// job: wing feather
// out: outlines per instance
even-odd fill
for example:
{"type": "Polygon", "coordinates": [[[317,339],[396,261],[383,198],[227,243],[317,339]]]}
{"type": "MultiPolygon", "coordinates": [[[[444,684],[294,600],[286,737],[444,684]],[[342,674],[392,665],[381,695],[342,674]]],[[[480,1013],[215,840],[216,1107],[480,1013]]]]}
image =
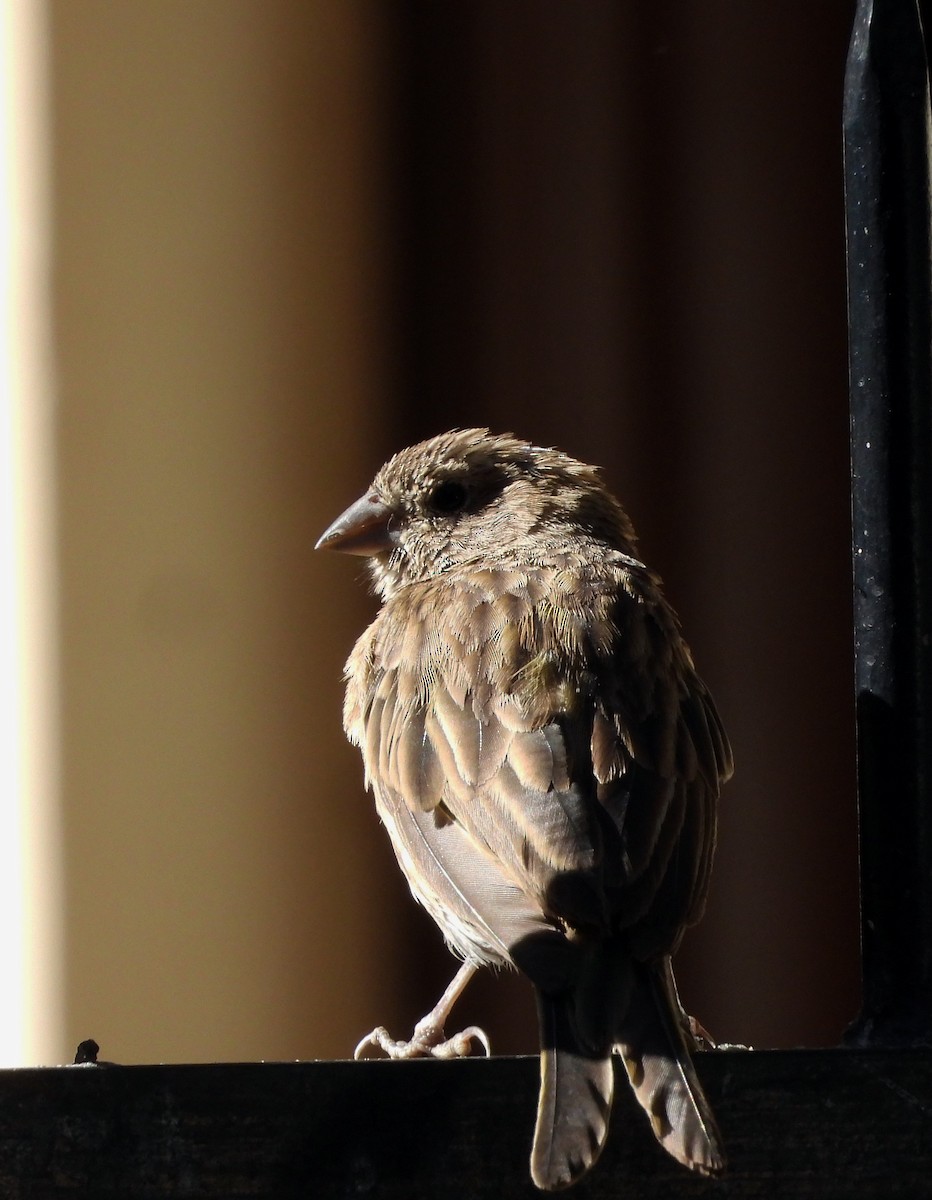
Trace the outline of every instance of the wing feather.
{"type": "Polygon", "coordinates": [[[472,787],[478,784],[480,771],[481,737],[481,726],[470,705],[459,706],[451,696],[446,687],[441,684],[433,689],[430,705],[430,710],[435,718],[438,727],[452,754],[456,772],[465,784],[472,787]]]}
{"type": "Polygon", "coordinates": [[[400,865],[417,900],[431,913],[450,945],[463,957],[478,962],[502,963],[511,961],[512,950],[557,932],[557,925],[544,914],[534,898],[523,892],[457,821],[440,820],[438,812],[413,811],[406,798],[382,786],[376,788],[377,809],[388,831],[400,865]]]}
{"type": "Polygon", "coordinates": [[[535,730],[522,733],[512,734],[508,748],[507,759],[520,785],[533,791],[546,792],[554,786],[554,761],[552,745],[544,730],[535,730]]]}
{"type": "Polygon", "coordinates": [[[443,762],[425,727],[425,715],[422,710],[412,714],[401,726],[397,737],[393,740],[390,757],[394,768],[382,775],[392,788],[406,797],[409,804],[422,811],[429,811],[438,805],[443,798],[446,776],[443,762]]]}
{"type": "Polygon", "coordinates": [[[713,842],[718,786],[731,770],[731,752],[710,696],[694,671],[674,618],[650,575],[636,576],[628,559],[625,566],[575,582],[568,574],[473,572],[465,586],[443,595],[444,581],[428,581],[373,633],[369,645],[356,651],[347,671],[361,693],[347,699],[348,731],[364,748],[368,776],[391,790],[398,828],[404,806],[419,820],[438,806],[480,857],[498,862],[503,877],[553,919],[611,924],[633,932],[646,920],[645,940],[667,953],[702,906],[713,842]],[[439,610],[446,614],[440,631],[428,616],[439,610]]]}

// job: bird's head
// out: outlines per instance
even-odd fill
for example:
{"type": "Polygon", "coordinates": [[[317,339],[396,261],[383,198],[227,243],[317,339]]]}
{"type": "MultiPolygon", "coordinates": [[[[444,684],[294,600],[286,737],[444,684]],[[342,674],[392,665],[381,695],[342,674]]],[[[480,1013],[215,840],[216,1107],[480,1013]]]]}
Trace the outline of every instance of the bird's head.
{"type": "Polygon", "coordinates": [[[553,449],[539,447],[507,435],[493,435],[484,429],[453,430],[400,451],[381,468],[368,491],[333,522],[317,543],[318,548],[332,548],[370,557],[377,588],[384,598],[405,584],[441,574],[457,566],[477,565],[513,569],[550,560],[567,549],[585,552],[586,545],[607,547],[634,555],[635,537],[629,519],[602,481],[596,469],[553,449]]]}

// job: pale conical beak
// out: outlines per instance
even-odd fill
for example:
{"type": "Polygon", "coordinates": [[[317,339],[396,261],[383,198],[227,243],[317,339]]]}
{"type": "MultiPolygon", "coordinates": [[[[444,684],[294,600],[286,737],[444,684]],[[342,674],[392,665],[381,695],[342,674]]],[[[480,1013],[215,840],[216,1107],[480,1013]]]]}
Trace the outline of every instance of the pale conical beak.
{"type": "Polygon", "coordinates": [[[397,543],[397,536],[388,528],[392,512],[371,490],[345,510],[326,530],[316,544],[315,549],[325,548],[338,550],[359,556],[372,556],[391,551],[397,543]]]}

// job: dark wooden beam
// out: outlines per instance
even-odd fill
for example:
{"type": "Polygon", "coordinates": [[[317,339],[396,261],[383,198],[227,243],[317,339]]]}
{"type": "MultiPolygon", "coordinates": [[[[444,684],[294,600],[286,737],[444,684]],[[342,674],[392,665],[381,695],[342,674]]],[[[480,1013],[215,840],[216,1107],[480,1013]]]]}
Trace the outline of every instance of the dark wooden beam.
{"type": "MultiPolygon", "coordinates": [[[[479,1200],[539,1196],[529,1181],[527,1164],[537,1092],[537,1058],[491,1060],[46,1068],[0,1071],[0,1194],[7,1200],[109,1200],[295,1198],[371,1197],[422,1200],[448,1195],[479,1200]]],[[[774,1200],[931,1196],[932,1187],[932,1051],[840,1049],[821,1051],[715,1052],[699,1055],[698,1068],[718,1114],[731,1163],[727,1180],[715,1184],[691,1175],[661,1152],[626,1086],[620,1087],[608,1147],[594,1171],[573,1190],[573,1197],[636,1200],[720,1196],[774,1200]]]]}

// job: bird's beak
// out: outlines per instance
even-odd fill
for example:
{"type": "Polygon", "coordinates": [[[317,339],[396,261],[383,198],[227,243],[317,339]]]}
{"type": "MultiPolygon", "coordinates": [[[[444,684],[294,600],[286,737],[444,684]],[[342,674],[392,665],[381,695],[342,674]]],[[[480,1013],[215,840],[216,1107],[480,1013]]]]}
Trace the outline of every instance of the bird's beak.
{"type": "Polygon", "coordinates": [[[364,495],[343,512],[326,530],[316,544],[315,549],[325,548],[338,550],[359,556],[375,556],[392,550],[397,542],[397,536],[389,527],[392,511],[371,491],[364,495]]]}

